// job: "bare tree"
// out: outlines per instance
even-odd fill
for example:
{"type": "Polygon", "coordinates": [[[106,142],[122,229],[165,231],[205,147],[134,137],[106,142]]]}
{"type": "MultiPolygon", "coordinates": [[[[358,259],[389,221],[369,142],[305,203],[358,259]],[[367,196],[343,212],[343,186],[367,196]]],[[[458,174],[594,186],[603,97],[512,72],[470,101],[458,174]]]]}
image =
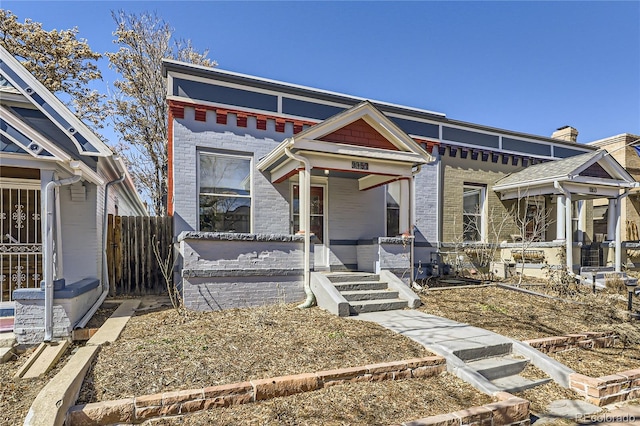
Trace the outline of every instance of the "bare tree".
{"type": "Polygon", "coordinates": [[[209,51],[197,52],[188,40],[177,40],[173,38],[173,29],[162,19],[154,13],[128,14],[121,10],[111,13],[116,25],[114,42],[120,47],[117,52],[106,54],[110,61],[110,67],[122,75],[122,78],[114,82],[116,92],[111,102],[114,112],[113,119],[116,131],[121,135],[123,143],[116,148],[128,159],[129,169],[139,188],[151,199],[153,208],[156,214],[160,215],[166,213],[167,175],[167,123],[168,107],[166,101],[166,79],[162,76],[161,67],[163,58],[175,59],[212,67],[218,64],[206,57],[209,51]]]}
{"type": "MultiPolygon", "coordinates": [[[[493,272],[491,269],[491,263],[494,262],[506,229],[510,227],[513,221],[509,213],[495,205],[491,207],[486,223],[487,229],[485,234],[485,238],[475,242],[467,242],[463,250],[476,269],[479,277],[484,280],[489,280],[493,278],[493,272]]],[[[480,216],[474,216],[474,219],[465,223],[463,234],[468,235],[482,235],[481,229],[480,216]]]]}
{"type": "Polygon", "coordinates": [[[86,40],[77,38],[78,31],[76,27],[65,30],[44,30],[41,23],[26,19],[22,24],[10,10],[0,9],[0,43],[6,50],[20,61],[23,66],[49,90],[57,95],[64,94],[63,101],[78,117],[95,130],[103,128],[107,112],[104,107],[105,96],[87,87],[90,81],[103,79],[96,62],[103,56],[91,50],[86,40]]]}
{"type": "Polygon", "coordinates": [[[524,274],[525,261],[542,261],[545,259],[536,253],[529,253],[533,244],[544,240],[547,230],[551,224],[551,210],[547,209],[545,203],[545,199],[531,196],[526,192],[519,194],[518,199],[510,211],[512,217],[517,229],[516,239],[518,244],[518,249],[514,258],[518,257],[521,263],[520,274],[518,284],[521,284],[524,274]]]}

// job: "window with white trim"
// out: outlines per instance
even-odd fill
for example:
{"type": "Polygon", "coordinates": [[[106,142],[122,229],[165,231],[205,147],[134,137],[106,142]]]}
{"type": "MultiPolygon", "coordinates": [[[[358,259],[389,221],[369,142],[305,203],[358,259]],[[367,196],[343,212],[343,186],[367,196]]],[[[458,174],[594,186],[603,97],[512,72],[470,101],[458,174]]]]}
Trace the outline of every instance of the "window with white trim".
{"type": "Polygon", "coordinates": [[[478,184],[465,183],[463,187],[463,240],[468,242],[483,241],[486,224],[485,204],[486,192],[486,186],[478,184]]]}
{"type": "Polygon", "coordinates": [[[252,158],[248,156],[233,155],[205,152],[199,152],[199,225],[200,231],[218,232],[230,232],[247,233],[251,232],[251,210],[252,200],[251,196],[252,178],[251,170],[252,158]]]}
{"type": "Polygon", "coordinates": [[[400,224],[400,181],[395,181],[386,185],[386,235],[389,237],[396,237],[400,235],[399,222],[400,224]]]}

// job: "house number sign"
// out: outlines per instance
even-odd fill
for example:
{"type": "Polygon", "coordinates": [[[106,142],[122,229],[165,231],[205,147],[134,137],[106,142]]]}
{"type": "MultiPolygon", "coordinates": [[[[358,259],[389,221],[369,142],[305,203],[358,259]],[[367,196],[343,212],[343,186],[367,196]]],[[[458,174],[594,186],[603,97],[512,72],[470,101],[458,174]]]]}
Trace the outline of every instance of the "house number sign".
{"type": "Polygon", "coordinates": [[[361,170],[368,170],[369,168],[369,163],[367,162],[356,161],[352,161],[352,169],[361,170]]]}

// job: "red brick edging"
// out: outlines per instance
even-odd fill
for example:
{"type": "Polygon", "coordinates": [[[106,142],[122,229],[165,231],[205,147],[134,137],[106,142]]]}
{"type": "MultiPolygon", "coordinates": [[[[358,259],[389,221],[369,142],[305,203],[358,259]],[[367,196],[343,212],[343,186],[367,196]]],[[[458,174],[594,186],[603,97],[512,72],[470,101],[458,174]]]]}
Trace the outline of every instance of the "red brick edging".
{"type": "Polygon", "coordinates": [[[512,395],[506,392],[499,392],[494,395],[500,401],[446,414],[438,415],[403,423],[402,426],[455,426],[462,425],[527,426],[530,424],[529,406],[529,401],[512,395]]]}
{"type": "Polygon", "coordinates": [[[595,378],[576,373],[569,376],[571,389],[584,396],[587,401],[595,405],[601,406],[633,399],[640,398],[640,369],[635,369],[595,378]]]}
{"type": "Polygon", "coordinates": [[[614,344],[617,337],[614,332],[586,332],[584,333],[569,334],[564,336],[557,336],[541,338],[523,341],[525,343],[544,353],[551,353],[580,348],[595,348],[610,347],[614,344]]]}
{"type": "Polygon", "coordinates": [[[427,357],[355,367],[279,377],[202,388],[161,393],[136,397],[74,406],[67,412],[67,425],[101,425],[117,423],[138,423],[153,418],[187,413],[215,408],[241,404],[300,393],[349,382],[365,382],[435,376],[446,370],[446,361],[444,357],[433,356],[427,357]]]}

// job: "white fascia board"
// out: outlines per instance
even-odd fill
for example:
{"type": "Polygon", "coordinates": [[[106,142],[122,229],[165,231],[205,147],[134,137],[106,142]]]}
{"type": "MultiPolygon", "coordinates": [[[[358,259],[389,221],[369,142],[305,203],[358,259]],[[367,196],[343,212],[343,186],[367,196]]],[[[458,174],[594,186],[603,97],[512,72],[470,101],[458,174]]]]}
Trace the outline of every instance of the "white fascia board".
{"type": "Polygon", "coordinates": [[[393,151],[376,148],[372,148],[355,145],[327,142],[312,140],[304,140],[300,142],[296,141],[295,148],[299,150],[312,151],[315,153],[320,153],[365,158],[398,162],[406,162],[416,164],[425,164],[429,162],[423,156],[418,153],[403,151],[393,151]]]}
{"type": "Polygon", "coordinates": [[[631,182],[624,180],[618,180],[599,178],[584,176],[575,176],[570,182],[583,184],[593,186],[604,187],[627,188],[631,188],[635,187],[635,182],[631,182]]]}
{"type": "Polygon", "coordinates": [[[34,77],[10,54],[0,45],[0,60],[6,63],[15,75],[3,75],[7,80],[27,98],[31,100],[32,104],[44,114],[59,128],[65,133],[76,146],[80,155],[95,156],[108,156],[113,154],[107,145],[74,114],[52,93],[34,77]],[[53,116],[52,112],[33,99],[33,95],[38,95],[47,104],[64,120],[76,131],[72,132],[61,123],[58,118],[53,116]],[[83,136],[98,152],[86,152],[72,134],[80,132],[83,136]],[[22,80],[22,82],[16,81],[16,76],[22,80]],[[26,84],[29,87],[22,87],[26,84]]]}
{"type": "Polygon", "coordinates": [[[569,182],[565,182],[562,186],[565,190],[573,194],[587,194],[592,197],[617,197],[620,193],[620,187],[606,186],[596,186],[585,184],[569,182]]]}
{"type": "Polygon", "coordinates": [[[550,183],[553,184],[554,181],[562,182],[570,179],[570,176],[565,175],[563,176],[549,177],[530,181],[513,184],[505,185],[494,185],[492,188],[494,192],[502,192],[509,191],[513,189],[523,188],[527,188],[533,186],[542,185],[550,183]]]}
{"type": "Polygon", "coordinates": [[[353,156],[335,155],[306,151],[299,151],[295,153],[308,159],[311,164],[312,168],[338,170],[362,174],[363,175],[374,174],[401,177],[411,177],[412,164],[404,162],[398,162],[353,156]],[[364,161],[368,163],[368,170],[353,169],[352,161],[356,161],[360,162],[364,161]]]}
{"type": "Polygon", "coordinates": [[[551,185],[547,184],[542,186],[518,188],[504,191],[500,191],[500,199],[503,200],[521,199],[527,197],[532,197],[542,195],[554,194],[558,192],[552,184],[551,185]]]}

